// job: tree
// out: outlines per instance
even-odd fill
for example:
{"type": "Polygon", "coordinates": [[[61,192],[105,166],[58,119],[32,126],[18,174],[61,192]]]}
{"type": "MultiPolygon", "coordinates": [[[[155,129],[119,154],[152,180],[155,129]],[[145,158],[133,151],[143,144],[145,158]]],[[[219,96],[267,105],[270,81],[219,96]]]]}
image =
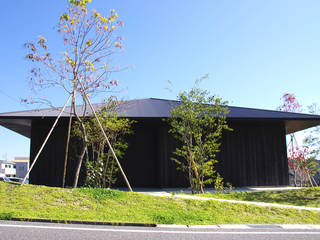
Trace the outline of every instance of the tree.
{"type": "MultiPolygon", "coordinates": [[[[303,143],[304,147],[308,149],[308,156],[309,162],[308,167],[312,176],[316,175],[320,170],[319,156],[320,150],[320,127],[318,126],[312,128],[308,131],[308,135],[303,139],[303,143]]],[[[308,109],[311,114],[318,114],[320,113],[320,109],[317,103],[313,103],[312,105],[308,106],[308,109]]],[[[314,182],[317,186],[320,183],[315,181],[314,182]]]]}
{"type": "MultiPolygon", "coordinates": [[[[297,100],[295,95],[291,93],[286,93],[281,97],[282,103],[277,109],[278,111],[291,112],[301,112],[302,108],[302,107],[297,100]]],[[[295,148],[294,146],[294,142],[295,136],[294,138],[294,133],[291,133],[290,136],[291,153],[293,153],[295,148]]]]}
{"type": "Polygon", "coordinates": [[[178,165],[178,169],[187,173],[192,192],[203,193],[203,186],[210,184],[217,178],[221,184],[221,177],[214,167],[217,163],[216,154],[219,150],[221,145],[220,140],[223,130],[231,130],[228,126],[226,120],[226,116],[228,112],[227,102],[222,101],[221,98],[209,94],[209,92],[198,88],[198,80],[195,85],[189,92],[183,92],[178,95],[179,104],[171,110],[171,117],[167,120],[171,128],[169,131],[182,145],[176,149],[174,153],[176,157],[171,159],[178,165]]]}
{"type": "MultiPolygon", "coordinates": [[[[87,133],[89,152],[92,154],[88,154],[86,163],[87,173],[85,185],[91,187],[95,187],[110,188],[116,181],[119,170],[117,165],[112,156],[110,149],[107,144],[95,118],[87,118],[83,120],[87,133]]],[[[128,146],[125,138],[127,135],[132,133],[131,126],[135,121],[118,116],[117,110],[119,106],[119,102],[115,99],[110,98],[99,111],[97,115],[110,142],[119,158],[122,158],[128,146]]],[[[72,130],[72,134],[78,141],[76,142],[81,142],[82,136],[79,122],[75,122],[72,130]]]]}
{"type": "Polygon", "coordinates": [[[278,111],[291,112],[301,112],[302,108],[302,107],[297,100],[295,95],[291,93],[285,93],[281,98],[282,102],[282,106],[281,104],[277,109],[278,111]]]}
{"type": "MultiPolygon", "coordinates": [[[[297,145],[295,141],[295,137],[294,133],[290,133],[290,141],[288,145],[288,156],[289,154],[288,161],[288,166],[290,170],[292,170],[294,177],[294,182],[296,186],[297,180],[297,174],[299,174],[301,169],[301,168],[297,166],[301,166],[304,164],[300,164],[300,160],[302,162],[304,161],[304,157],[303,158],[300,156],[304,156],[300,150],[297,145]]],[[[290,93],[286,93],[281,97],[282,103],[277,109],[278,111],[291,112],[301,112],[302,107],[297,100],[294,94],[290,93]]]]}
{"type": "MultiPolygon", "coordinates": [[[[66,12],[61,15],[58,26],[58,31],[61,35],[64,43],[65,49],[62,55],[57,56],[50,52],[48,43],[45,37],[40,36],[36,43],[30,42],[24,45],[29,51],[26,58],[32,62],[36,66],[30,70],[30,80],[32,88],[35,92],[48,88],[55,87],[61,87],[68,95],[72,95],[72,100],[67,138],[68,143],[70,136],[72,117],[76,117],[82,134],[83,143],[83,147],[79,156],[74,182],[74,187],[76,187],[78,181],[79,173],[84,157],[87,151],[88,141],[85,125],[81,117],[86,117],[88,95],[96,95],[102,92],[110,91],[110,88],[118,84],[117,80],[112,80],[110,77],[111,73],[120,69],[111,64],[111,57],[122,48],[122,38],[115,35],[115,30],[122,26],[122,22],[118,19],[118,15],[113,8],[107,18],[94,9],[90,11],[87,8],[87,4],[92,0],[68,0],[69,4],[66,12]],[[76,112],[76,99],[80,101],[84,106],[81,113],[76,112]]],[[[67,162],[68,144],[67,145],[66,152],[65,167],[67,162]]],[[[64,186],[65,170],[64,170],[63,184],[64,186]]]]}
{"type": "Polygon", "coordinates": [[[318,185],[313,176],[319,171],[319,165],[314,156],[310,155],[309,149],[305,147],[303,148],[299,148],[297,147],[293,152],[289,151],[290,153],[288,158],[288,162],[289,168],[290,169],[294,172],[294,182],[295,186],[306,186],[310,185],[312,186],[316,186],[318,185]]]}
{"type": "MultiPolygon", "coordinates": [[[[319,143],[319,139],[315,134],[310,135],[304,139],[304,147],[299,147],[296,142],[294,133],[290,133],[290,141],[288,145],[288,165],[289,169],[293,172],[294,181],[294,185],[297,186],[300,184],[300,186],[305,186],[309,184],[313,186],[317,184],[313,177],[315,173],[319,172],[319,165],[316,160],[316,157],[319,151],[314,147],[319,143]]],[[[281,99],[283,101],[282,105],[277,108],[277,110],[288,112],[301,112],[302,107],[297,100],[294,94],[290,93],[284,93],[281,99]]],[[[315,114],[318,106],[314,105],[308,107],[311,113],[315,114]]]]}
{"type": "MultiPolygon", "coordinates": [[[[304,138],[303,142],[305,147],[309,148],[309,152],[310,152],[312,156],[319,159],[320,147],[320,127],[318,126],[312,128],[308,131],[308,135],[304,138]]],[[[313,103],[312,105],[308,106],[308,109],[311,114],[314,114],[319,115],[320,113],[320,108],[317,103],[313,103]]]]}

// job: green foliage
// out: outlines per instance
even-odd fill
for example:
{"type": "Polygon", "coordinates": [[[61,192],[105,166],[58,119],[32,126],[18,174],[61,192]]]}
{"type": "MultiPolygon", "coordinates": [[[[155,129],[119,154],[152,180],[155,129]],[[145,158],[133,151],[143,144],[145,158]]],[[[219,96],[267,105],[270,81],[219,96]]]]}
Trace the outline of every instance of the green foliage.
{"type": "Polygon", "coordinates": [[[89,160],[86,163],[87,171],[87,175],[85,183],[85,186],[92,187],[104,187],[103,174],[104,162],[100,159],[95,161],[89,160]]]}
{"type": "Polygon", "coordinates": [[[307,166],[306,166],[308,170],[310,175],[312,176],[316,174],[320,171],[320,166],[318,161],[315,156],[311,156],[306,159],[307,163],[307,166]]]}
{"type": "Polygon", "coordinates": [[[214,181],[214,187],[217,192],[223,192],[224,188],[224,185],[222,176],[218,173],[217,173],[215,178],[214,181]]]}
{"type": "MultiPolygon", "coordinates": [[[[85,185],[89,187],[111,187],[116,182],[119,169],[112,155],[111,149],[109,148],[98,124],[97,118],[85,118],[83,120],[86,130],[88,142],[88,146],[92,154],[89,154],[89,158],[86,163],[87,171],[87,175],[85,185]]],[[[131,126],[135,121],[125,118],[119,117],[116,110],[119,105],[118,101],[111,99],[109,99],[105,105],[97,114],[97,115],[102,126],[116,155],[120,159],[122,158],[128,146],[125,138],[127,135],[132,133],[131,126]]],[[[79,122],[75,122],[73,129],[73,136],[76,136],[80,140],[82,136],[82,133],[80,129],[79,122]]]]}
{"type": "MultiPolygon", "coordinates": [[[[312,128],[308,131],[309,135],[308,135],[303,139],[303,143],[304,147],[308,149],[308,155],[306,159],[307,162],[306,167],[307,168],[311,178],[312,178],[311,182],[317,186],[319,186],[320,183],[315,181],[312,177],[320,171],[319,153],[320,155],[320,127],[318,126],[312,128]]],[[[312,114],[318,114],[320,113],[320,109],[318,105],[319,104],[313,103],[312,105],[308,106],[309,112],[312,114]]]]}
{"type": "Polygon", "coordinates": [[[198,86],[199,81],[197,81],[194,87],[188,92],[183,92],[178,95],[178,99],[181,103],[171,110],[171,117],[167,120],[171,127],[170,132],[182,145],[173,152],[177,157],[171,159],[178,165],[177,169],[187,173],[192,191],[203,192],[204,185],[209,185],[213,183],[214,179],[218,177],[219,184],[223,186],[221,176],[216,173],[215,166],[217,163],[216,154],[219,150],[221,145],[220,140],[223,130],[231,130],[228,126],[226,120],[226,116],[228,112],[227,102],[222,101],[222,99],[213,95],[210,95],[208,91],[200,89],[198,86]]]}
{"type": "MultiPolygon", "coordinates": [[[[308,151],[310,155],[315,157],[318,158],[319,158],[320,148],[320,127],[318,126],[312,128],[308,131],[309,135],[304,138],[303,143],[304,141],[304,146],[308,148],[308,151]]],[[[308,106],[309,112],[312,114],[320,114],[320,107],[315,103],[311,104],[313,105],[308,106]]]]}

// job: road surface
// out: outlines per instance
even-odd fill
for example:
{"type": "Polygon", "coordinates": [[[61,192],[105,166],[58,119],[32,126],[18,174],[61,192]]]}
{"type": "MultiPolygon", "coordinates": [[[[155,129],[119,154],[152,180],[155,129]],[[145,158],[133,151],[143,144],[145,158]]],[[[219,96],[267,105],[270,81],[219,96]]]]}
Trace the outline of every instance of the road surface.
{"type": "Polygon", "coordinates": [[[149,227],[122,227],[106,226],[84,225],[76,225],[44,223],[34,223],[5,221],[0,221],[0,239],[5,240],[54,240],[82,240],[93,239],[97,240],[104,239],[129,239],[133,240],[156,239],[161,239],[165,240],[172,239],[184,239],[189,240],[211,239],[224,240],[228,239],[239,240],[263,240],[270,239],[275,240],[282,239],[299,240],[306,239],[310,240],[315,239],[320,240],[320,230],[312,229],[290,229],[270,228],[244,229],[230,229],[208,228],[183,228],[149,227]]]}

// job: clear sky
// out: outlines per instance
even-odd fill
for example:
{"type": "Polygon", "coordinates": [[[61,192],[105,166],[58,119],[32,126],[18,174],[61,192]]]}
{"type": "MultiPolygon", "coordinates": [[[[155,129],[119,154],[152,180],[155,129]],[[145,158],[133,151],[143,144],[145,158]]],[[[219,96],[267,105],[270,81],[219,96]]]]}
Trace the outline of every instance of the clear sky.
{"type": "MultiPolygon", "coordinates": [[[[94,0],[87,7],[96,9],[102,13],[107,13],[114,7],[125,24],[120,33],[124,38],[125,51],[114,58],[114,62],[131,68],[116,75],[122,90],[117,96],[125,99],[144,98],[161,98],[174,99],[179,91],[189,89],[196,79],[208,73],[210,77],[200,86],[228,101],[230,105],[255,108],[274,109],[280,105],[280,99],[283,93],[294,93],[301,105],[306,106],[314,102],[320,103],[319,91],[320,61],[320,1],[316,0],[163,0],[94,0]],[[173,85],[173,91],[167,91],[169,79],[173,85]]],[[[1,39],[0,50],[2,55],[0,59],[0,112],[7,112],[32,109],[37,107],[20,104],[20,98],[31,96],[27,79],[28,71],[31,67],[24,58],[26,51],[22,45],[26,42],[34,40],[40,35],[47,37],[52,51],[62,52],[60,36],[54,28],[67,5],[67,0],[44,1],[40,0],[21,0],[17,1],[2,1],[2,11],[0,18],[1,39]]],[[[15,156],[29,156],[29,140],[0,127],[0,159],[6,157],[10,160],[15,156]]],[[[60,91],[50,91],[45,94],[57,106],[62,106],[66,98],[60,91]]],[[[94,99],[97,103],[100,99],[94,99]]]]}

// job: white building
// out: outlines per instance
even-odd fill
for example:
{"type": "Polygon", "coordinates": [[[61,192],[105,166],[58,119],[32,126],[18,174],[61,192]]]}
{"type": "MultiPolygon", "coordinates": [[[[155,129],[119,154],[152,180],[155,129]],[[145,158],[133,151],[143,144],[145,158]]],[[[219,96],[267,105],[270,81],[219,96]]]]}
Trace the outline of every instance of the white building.
{"type": "Polygon", "coordinates": [[[7,177],[16,177],[16,167],[14,163],[13,162],[3,161],[3,159],[0,163],[0,173],[3,177],[3,175],[7,177]]]}
{"type": "Polygon", "coordinates": [[[13,161],[11,161],[15,164],[16,168],[16,177],[19,178],[24,178],[27,173],[27,172],[29,168],[29,158],[27,157],[15,157],[13,161]]]}

